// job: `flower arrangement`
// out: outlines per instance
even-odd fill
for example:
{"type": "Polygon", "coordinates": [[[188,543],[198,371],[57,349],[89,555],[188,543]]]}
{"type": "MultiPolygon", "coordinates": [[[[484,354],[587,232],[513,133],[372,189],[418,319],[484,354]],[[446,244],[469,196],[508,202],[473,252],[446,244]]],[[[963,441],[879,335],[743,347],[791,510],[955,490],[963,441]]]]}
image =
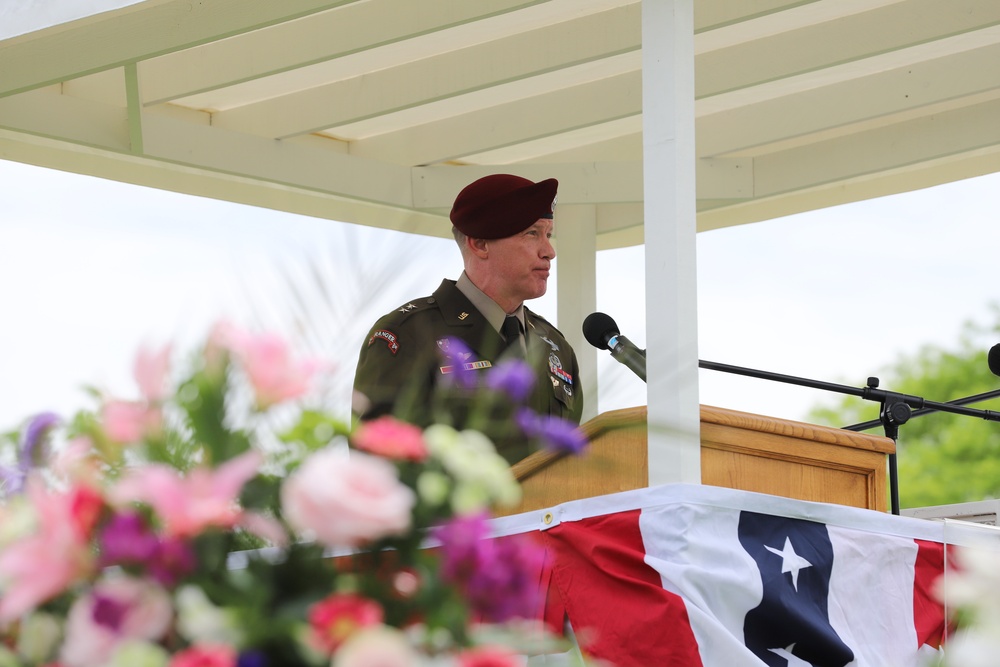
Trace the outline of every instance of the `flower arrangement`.
{"type": "MultiPolygon", "coordinates": [[[[295,359],[284,340],[219,324],[171,385],[172,348],[139,351],[133,368],[139,396],[129,401],[95,392],[99,407],[66,420],[48,413],[33,417],[22,431],[0,441],[6,447],[0,529],[0,667],[392,667],[410,665],[497,667],[519,664],[518,654],[565,649],[560,638],[528,622],[538,611],[537,575],[542,556],[530,538],[487,540],[489,508],[519,502],[520,487],[484,432],[439,423],[423,429],[387,416],[353,427],[303,403],[309,389],[328,368],[314,360],[295,359]],[[254,425],[277,412],[292,417],[278,435],[254,425]]],[[[584,444],[574,428],[518,412],[533,435],[575,452],[584,444]]],[[[494,375],[491,386],[470,389],[517,403],[530,372],[509,365],[494,375]]]]}

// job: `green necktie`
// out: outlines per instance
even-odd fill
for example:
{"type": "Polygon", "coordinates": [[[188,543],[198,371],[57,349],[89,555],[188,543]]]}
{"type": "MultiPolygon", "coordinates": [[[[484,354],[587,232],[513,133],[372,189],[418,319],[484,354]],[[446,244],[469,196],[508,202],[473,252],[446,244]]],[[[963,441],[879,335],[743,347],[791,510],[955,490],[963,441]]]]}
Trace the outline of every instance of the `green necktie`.
{"type": "Polygon", "coordinates": [[[501,333],[506,342],[505,353],[508,356],[524,357],[523,349],[521,343],[521,335],[520,324],[516,316],[508,315],[505,320],[501,328],[501,333]]]}

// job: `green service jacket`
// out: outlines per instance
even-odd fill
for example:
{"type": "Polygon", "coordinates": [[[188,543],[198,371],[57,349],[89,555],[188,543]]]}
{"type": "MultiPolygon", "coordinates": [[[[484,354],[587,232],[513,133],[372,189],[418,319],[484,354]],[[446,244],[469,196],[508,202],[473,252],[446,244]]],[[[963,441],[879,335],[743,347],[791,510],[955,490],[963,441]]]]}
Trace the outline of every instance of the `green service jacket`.
{"type": "MultiPolygon", "coordinates": [[[[366,398],[355,402],[355,414],[363,420],[390,414],[422,426],[445,419],[460,428],[467,425],[461,421],[470,409],[468,398],[442,401],[441,382],[449,371],[440,351],[451,337],[460,339],[473,353],[466,367],[477,373],[488,373],[496,362],[504,346],[503,339],[456,286],[455,281],[445,279],[433,295],[408,302],[376,321],[362,345],[353,390],[366,398]]],[[[560,332],[545,319],[525,308],[527,358],[536,371],[536,384],[526,404],[539,414],[559,416],[579,423],[583,408],[583,398],[577,359],[572,348],[560,332]]],[[[533,450],[525,439],[510,431],[508,414],[508,432],[488,431],[504,458],[514,464],[533,450]]]]}

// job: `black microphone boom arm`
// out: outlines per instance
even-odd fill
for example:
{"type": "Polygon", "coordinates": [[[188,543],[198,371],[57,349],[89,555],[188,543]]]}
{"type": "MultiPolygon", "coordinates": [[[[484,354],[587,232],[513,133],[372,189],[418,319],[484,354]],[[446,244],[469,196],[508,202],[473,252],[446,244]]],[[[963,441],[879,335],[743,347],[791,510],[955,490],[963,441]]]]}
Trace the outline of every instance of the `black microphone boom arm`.
{"type": "MultiPolygon", "coordinates": [[[[707,361],[699,361],[699,368],[712,370],[857,396],[865,400],[875,401],[881,404],[879,420],[843,427],[847,430],[862,431],[880,425],[884,428],[885,435],[895,442],[898,437],[898,427],[913,417],[936,411],[942,411],[981,418],[990,421],[1000,421],[1000,412],[967,408],[964,404],[999,395],[1000,391],[986,393],[945,403],[930,401],[920,397],[877,389],[880,381],[875,377],[868,377],[866,388],[859,388],[707,361]]],[[[889,454],[889,470],[892,513],[899,515],[898,476],[896,454],[889,454]]]]}

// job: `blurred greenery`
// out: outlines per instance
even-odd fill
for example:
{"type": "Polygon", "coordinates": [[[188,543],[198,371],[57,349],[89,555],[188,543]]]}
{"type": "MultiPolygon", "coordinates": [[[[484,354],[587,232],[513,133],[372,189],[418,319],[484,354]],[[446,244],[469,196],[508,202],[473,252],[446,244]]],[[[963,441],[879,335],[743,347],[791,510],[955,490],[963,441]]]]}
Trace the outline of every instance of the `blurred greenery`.
{"type": "MultiPolygon", "coordinates": [[[[971,416],[936,411],[912,417],[899,427],[897,448],[900,506],[906,508],[975,501],[1000,497],[1000,423],[971,416]]],[[[948,347],[926,344],[912,353],[904,353],[879,376],[879,389],[920,397],[926,400],[941,403],[1000,389],[1000,379],[988,369],[988,351],[1000,338],[1000,305],[993,304],[989,307],[992,323],[982,324],[971,321],[964,323],[956,342],[948,347]]],[[[836,402],[816,405],[805,420],[813,423],[841,427],[879,419],[880,403],[847,395],[836,402]]],[[[1000,397],[965,405],[976,410],[1000,411],[1000,397]]],[[[867,432],[882,436],[884,429],[879,425],[867,432]]]]}

